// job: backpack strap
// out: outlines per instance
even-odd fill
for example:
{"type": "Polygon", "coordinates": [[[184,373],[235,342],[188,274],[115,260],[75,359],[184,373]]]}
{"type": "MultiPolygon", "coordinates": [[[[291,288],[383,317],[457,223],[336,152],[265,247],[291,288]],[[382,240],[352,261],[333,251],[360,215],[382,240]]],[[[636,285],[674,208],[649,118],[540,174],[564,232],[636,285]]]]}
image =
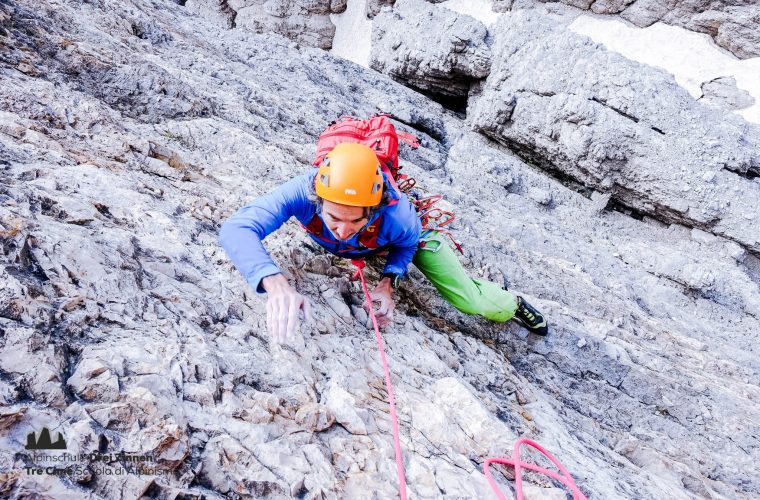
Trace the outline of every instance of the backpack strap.
{"type": "MultiPolygon", "coordinates": [[[[385,164],[381,163],[381,169],[386,175],[387,180],[391,187],[395,190],[397,194],[401,193],[401,192],[389,166],[385,164]]],[[[390,204],[395,204],[395,199],[393,203],[390,204]]]]}
{"type": "Polygon", "coordinates": [[[397,130],[396,133],[399,139],[411,147],[412,149],[416,149],[420,147],[420,143],[418,138],[412,134],[402,131],[397,130]]]}

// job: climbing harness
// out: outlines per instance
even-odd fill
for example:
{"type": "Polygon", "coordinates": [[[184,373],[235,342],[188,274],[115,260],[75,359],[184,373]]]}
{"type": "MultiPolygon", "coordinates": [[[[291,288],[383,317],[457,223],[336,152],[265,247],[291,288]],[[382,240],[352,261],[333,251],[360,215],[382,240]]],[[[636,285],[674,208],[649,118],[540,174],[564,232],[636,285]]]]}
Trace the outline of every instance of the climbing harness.
{"type": "Polygon", "coordinates": [[[497,496],[499,500],[506,500],[506,498],[500,490],[493,477],[489,468],[490,464],[497,463],[512,466],[515,472],[515,482],[516,496],[517,500],[523,500],[522,479],[522,470],[525,469],[534,471],[552,478],[560,482],[569,488],[573,494],[573,500],[587,500],[586,496],[582,493],[565,467],[550,453],[539,444],[526,438],[521,438],[515,443],[511,458],[498,458],[490,457],[486,459],[483,465],[483,470],[489,483],[497,496]],[[560,471],[561,475],[553,471],[528,462],[523,462],[520,457],[520,448],[524,444],[537,450],[552,462],[560,471]]]}
{"type": "MultiPolygon", "coordinates": [[[[522,488],[522,470],[527,469],[543,474],[560,482],[569,488],[573,494],[573,500],[587,500],[574,481],[571,475],[559,461],[539,444],[526,438],[521,438],[515,443],[512,458],[500,458],[490,457],[486,459],[483,465],[484,474],[493,490],[499,500],[506,500],[494,479],[489,468],[490,464],[495,463],[507,465],[514,467],[515,474],[516,500],[524,500],[522,488]],[[560,470],[561,475],[551,470],[520,460],[520,449],[523,444],[530,446],[539,451],[555,465],[560,470]]],[[[353,279],[360,278],[374,329],[380,357],[383,367],[389,402],[395,454],[399,481],[399,495],[401,500],[407,500],[405,474],[399,436],[399,429],[394,394],[391,381],[390,372],[385,353],[384,345],[377,322],[363,271],[366,264],[362,259],[355,259],[350,261],[357,269],[353,275],[353,279]]],[[[442,242],[438,241],[439,246],[434,251],[438,251],[442,242]]]]}

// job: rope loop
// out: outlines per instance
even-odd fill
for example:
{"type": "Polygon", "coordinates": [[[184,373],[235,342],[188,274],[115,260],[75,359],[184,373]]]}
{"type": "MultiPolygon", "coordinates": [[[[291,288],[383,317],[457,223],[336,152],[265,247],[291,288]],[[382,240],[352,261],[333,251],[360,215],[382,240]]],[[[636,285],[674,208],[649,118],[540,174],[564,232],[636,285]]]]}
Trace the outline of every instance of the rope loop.
{"type": "Polygon", "coordinates": [[[573,494],[573,500],[587,500],[587,497],[582,493],[565,467],[549,452],[537,443],[526,438],[521,438],[515,443],[511,458],[498,458],[490,457],[486,459],[483,465],[483,470],[489,483],[499,500],[506,500],[506,498],[499,488],[493,477],[489,468],[490,464],[495,463],[512,466],[515,472],[515,478],[516,500],[523,500],[522,477],[522,473],[523,469],[534,471],[547,476],[558,481],[567,487],[573,494]],[[548,459],[560,470],[561,474],[534,464],[522,461],[520,455],[520,448],[524,444],[537,450],[548,459]]]}

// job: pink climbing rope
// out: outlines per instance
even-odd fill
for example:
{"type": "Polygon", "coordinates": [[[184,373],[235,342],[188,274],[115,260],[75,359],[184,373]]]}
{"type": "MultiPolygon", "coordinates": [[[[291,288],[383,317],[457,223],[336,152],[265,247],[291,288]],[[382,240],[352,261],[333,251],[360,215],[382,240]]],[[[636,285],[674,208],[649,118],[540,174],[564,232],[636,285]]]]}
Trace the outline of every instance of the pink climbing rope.
{"type": "Polygon", "coordinates": [[[353,278],[360,277],[362,285],[364,291],[373,325],[385,376],[385,383],[388,395],[393,433],[395,454],[399,480],[399,495],[402,500],[407,500],[405,475],[399,437],[398,422],[395,404],[395,398],[391,382],[390,373],[385,353],[384,344],[379,329],[372,305],[371,299],[362,269],[366,266],[364,260],[352,260],[351,262],[358,268],[353,278]]]}
{"type": "Polygon", "coordinates": [[[517,500],[523,500],[522,481],[522,470],[525,469],[534,471],[552,478],[567,486],[573,494],[573,500],[587,500],[586,496],[582,493],[565,467],[552,455],[539,444],[526,438],[521,438],[515,443],[511,458],[498,458],[490,457],[486,459],[483,465],[483,469],[487,479],[499,500],[506,500],[506,498],[500,490],[491,473],[489,468],[490,464],[495,463],[507,465],[514,467],[515,473],[515,480],[516,496],[517,500]],[[537,450],[552,462],[560,471],[561,475],[551,470],[529,463],[522,461],[520,455],[520,449],[523,443],[537,450]]]}
{"type": "MultiPolygon", "coordinates": [[[[524,500],[522,488],[522,470],[527,469],[543,474],[560,482],[569,488],[573,494],[573,500],[587,500],[586,496],[582,493],[565,467],[552,455],[539,444],[526,438],[521,438],[515,443],[511,459],[488,457],[482,466],[487,479],[499,500],[506,500],[494,479],[489,468],[490,464],[497,463],[512,466],[515,470],[515,476],[516,496],[517,500],[524,500]],[[523,462],[520,457],[520,449],[523,443],[539,451],[555,465],[560,471],[561,475],[553,471],[531,463],[523,462]]],[[[405,475],[399,437],[399,432],[395,401],[390,375],[383,342],[374,312],[371,299],[362,269],[365,267],[365,262],[361,260],[351,260],[352,264],[358,268],[353,278],[360,278],[374,328],[377,343],[384,371],[385,381],[389,402],[394,442],[394,446],[399,480],[399,493],[401,500],[407,500],[405,475]]]]}

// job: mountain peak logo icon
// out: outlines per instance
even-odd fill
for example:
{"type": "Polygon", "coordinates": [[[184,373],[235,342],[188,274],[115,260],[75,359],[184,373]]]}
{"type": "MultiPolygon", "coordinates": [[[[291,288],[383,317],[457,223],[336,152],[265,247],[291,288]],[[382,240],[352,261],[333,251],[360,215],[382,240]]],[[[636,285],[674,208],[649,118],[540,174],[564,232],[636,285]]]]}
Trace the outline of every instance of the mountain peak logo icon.
{"type": "Polygon", "coordinates": [[[63,450],[67,449],[65,440],[59,431],[55,442],[52,442],[49,429],[47,427],[43,427],[37,439],[35,432],[32,432],[27,435],[27,443],[25,448],[28,450],[63,450]]]}

